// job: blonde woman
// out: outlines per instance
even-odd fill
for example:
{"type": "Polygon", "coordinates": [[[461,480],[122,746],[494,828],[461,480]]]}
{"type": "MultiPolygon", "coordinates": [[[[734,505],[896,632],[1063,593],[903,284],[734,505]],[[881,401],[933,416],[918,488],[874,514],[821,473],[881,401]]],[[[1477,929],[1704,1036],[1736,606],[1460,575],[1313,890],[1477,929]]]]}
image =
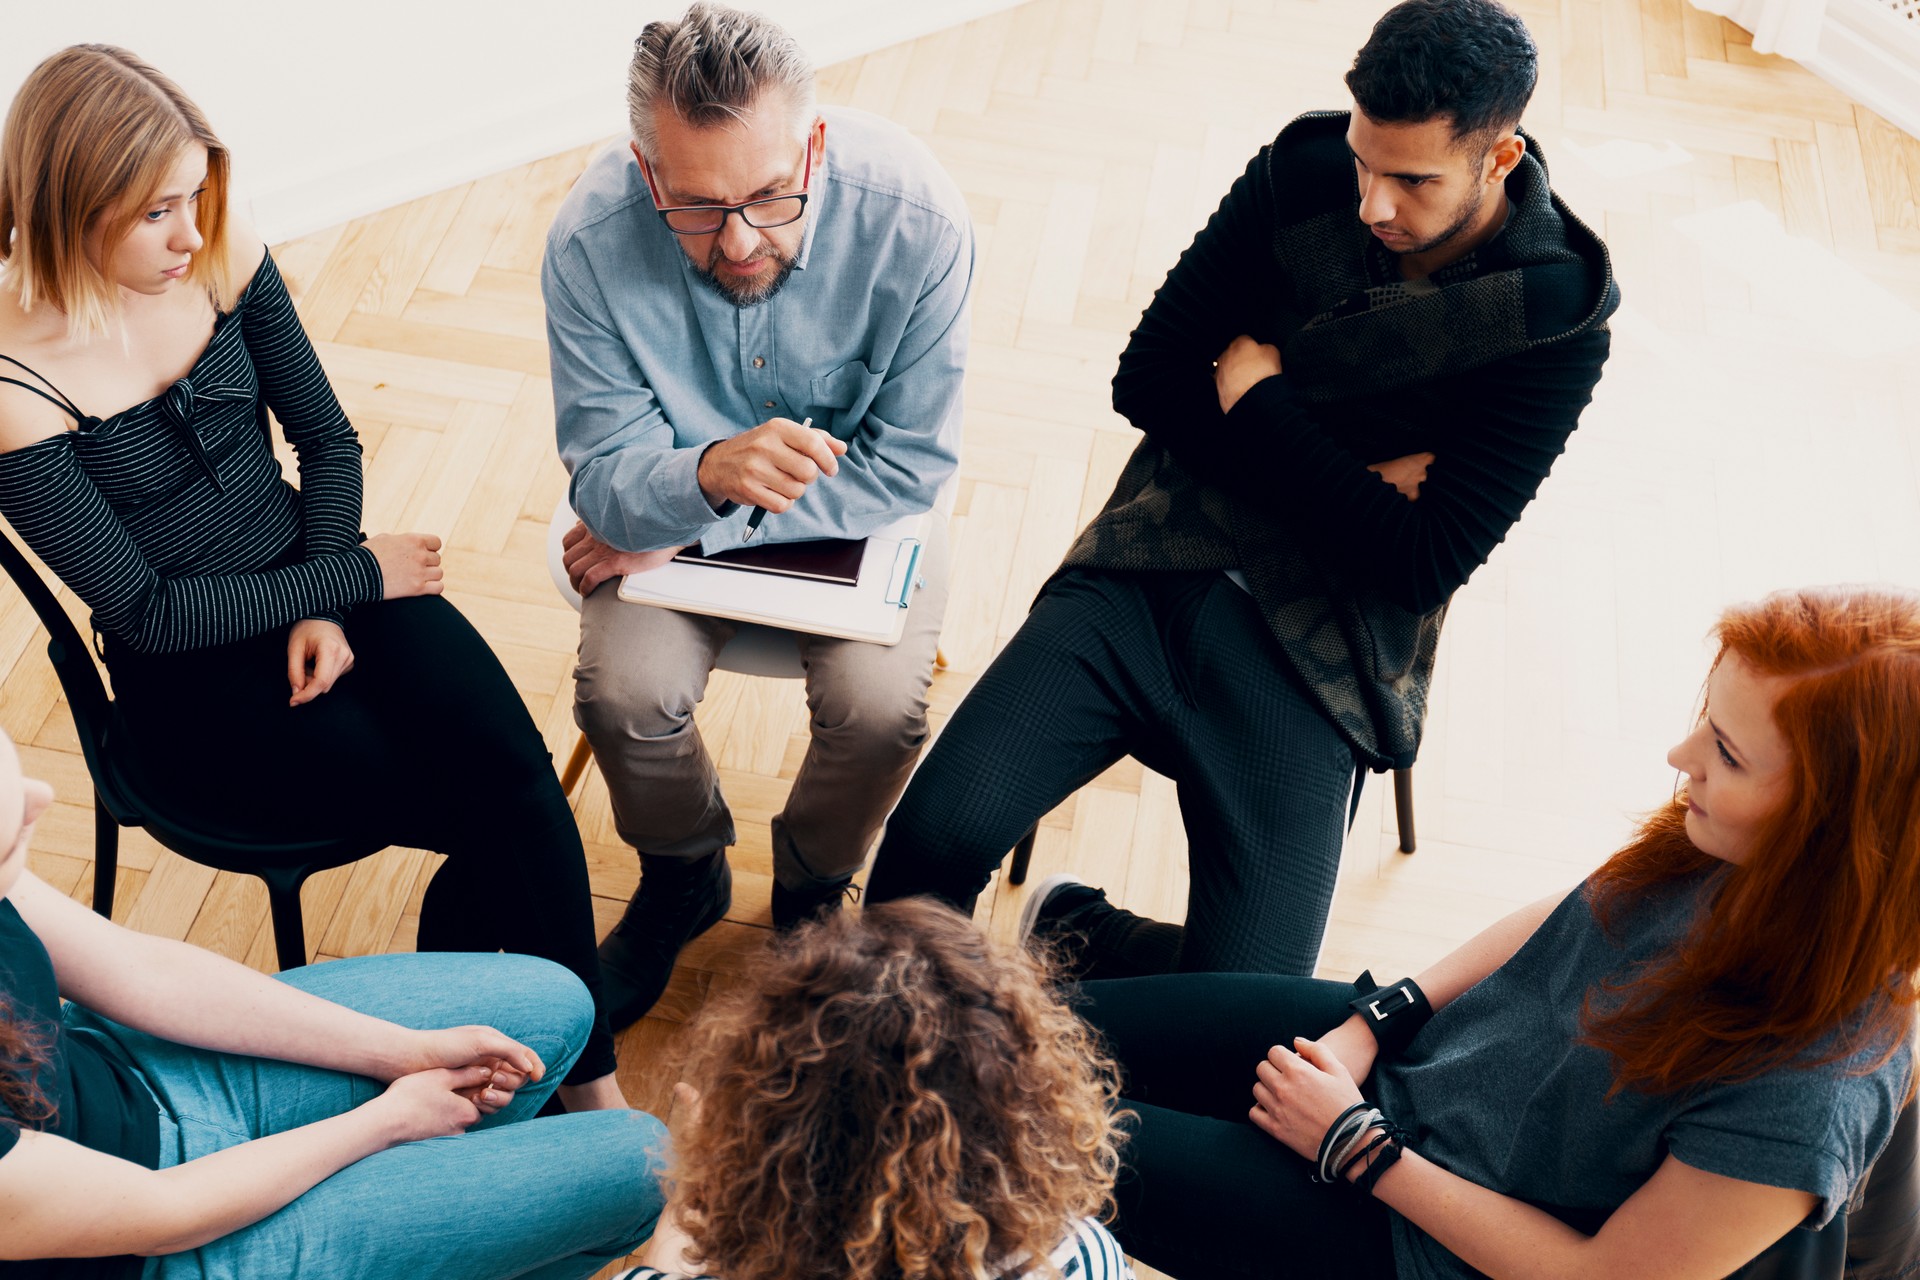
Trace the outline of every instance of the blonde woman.
{"type": "Polygon", "coordinates": [[[1094,1216],[1107,1207],[1118,1160],[1113,1071],[1083,1024],[1047,991],[1041,966],[1023,952],[991,943],[966,918],[927,899],[833,915],[803,928],[762,955],[737,989],[711,1004],[697,1026],[683,1094],[691,1120],[677,1136],[675,1211],[647,1252],[648,1265],[624,1274],[624,1280],[660,1280],[695,1272],[730,1280],[1056,1280],[1132,1280],[1123,1255],[1094,1216]]]}
{"type": "MultiPolygon", "coordinates": [[[[228,155],[195,105],[168,79],[126,50],[85,44],[56,53],[30,73],[8,111],[0,160],[0,514],[89,608],[113,681],[122,732],[151,787],[212,829],[298,838],[361,837],[448,854],[426,892],[418,924],[421,950],[522,952],[559,962],[600,993],[584,850],[542,739],[494,654],[441,592],[439,539],[415,532],[361,538],[361,448],[301,328],[271,253],[227,216],[228,155]],[[298,489],[283,478],[269,439],[269,409],[297,455],[298,489]]],[[[611,1035],[602,1016],[561,1094],[570,1109],[620,1105],[611,1035]]]]}

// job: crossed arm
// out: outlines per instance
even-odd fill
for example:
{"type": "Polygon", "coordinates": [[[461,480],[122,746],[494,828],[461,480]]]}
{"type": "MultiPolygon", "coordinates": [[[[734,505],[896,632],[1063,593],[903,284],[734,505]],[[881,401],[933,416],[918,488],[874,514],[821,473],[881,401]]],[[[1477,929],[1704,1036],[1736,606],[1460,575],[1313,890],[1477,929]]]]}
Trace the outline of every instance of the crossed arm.
{"type": "Polygon", "coordinates": [[[1288,291],[1270,247],[1275,215],[1264,156],[1255,159],[1166,277],[1124,350],[1113,382],[1114,408],[1201,480],[1316,535],[1337,527],[1343,536],[1316,539],[1316,546],[1354,581],[1417,613],[1444,603],[1504,538],[1557,460],[1589,399],[1607,354],[1609,335],[1600,327],[1454,376],[1422,400],[1421,437],[1444,442],[1415,504],[1375,458],[1370,465],[1354,456],[1326,408],[1296,394],[1272,345],[1270,366],[1243,380],[1229,398],[1216,377],[1236,351],[1273,338],[1273,304],[1288,291]]]}
{"type": "MultiPolygon", "coordinates": [[[[1496,1280],[1602,1280],[1629,1275],[1646,1280],[1718,1280],[1750,1260],[1814,1211],[1816,1199],[1811,1193],[1747,1182],[1694,1168],[1669,1155],[1650,1179],[1611,1215],[1598,1233],[1589,1237],[1540,1209],[1460,1177],[1408,1150],[1377,1182],[1375,1195],[1471,1266],[1496,1280]]],[[[1306,1159],[1313,1159],[1330,1122],[1353,1101],[1374,1063],[1375,1041],[1357,1014],[1316,1042],[1299,1038],[1292,1047],[1275,1046],[1257,1067],[1251,1118],[1255,1125],[1306,1159]]],[[[1565,897],[1557,895],[1522,908],[1470,940],[1417,977],[1433,1009],[1442,1008],[1510,959],[1565,897]]]]}
{"type": "Polygon", "coordinates": [[[421,1138],[457,1133],[508,1103],[517,1087],[544,1074],[544,1066],[531,1050],[489,1027],[415,1031],[335,1005],[187,944],[128,931],[102,919],[28,874],[7,895],[49,951],[63,996],[133,1029],[199,1048],[278,1059],[363,1075],[389,1084],[386,1093],[352,1111],[158,1172],[46,1133],[26,1132],[0,1163],[0,1259],[159,1254],[194,1248],[269,1215],[339,1169],[377,1151],[421,1138]]]}

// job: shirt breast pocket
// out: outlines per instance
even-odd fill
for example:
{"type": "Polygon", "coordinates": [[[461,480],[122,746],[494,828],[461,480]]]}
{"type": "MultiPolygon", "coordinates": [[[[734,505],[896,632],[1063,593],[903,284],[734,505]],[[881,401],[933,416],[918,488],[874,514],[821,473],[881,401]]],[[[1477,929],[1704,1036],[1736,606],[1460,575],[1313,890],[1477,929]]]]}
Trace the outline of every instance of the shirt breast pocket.
{"type": "Polygon", "coordinates": [[[814,426],[825,429],[839,440],[848,441],[857,433],[884,380],[884,372],[874,373],[864,362],[854,361],[812,379],[810,383],[810,410],[814,426]]]}

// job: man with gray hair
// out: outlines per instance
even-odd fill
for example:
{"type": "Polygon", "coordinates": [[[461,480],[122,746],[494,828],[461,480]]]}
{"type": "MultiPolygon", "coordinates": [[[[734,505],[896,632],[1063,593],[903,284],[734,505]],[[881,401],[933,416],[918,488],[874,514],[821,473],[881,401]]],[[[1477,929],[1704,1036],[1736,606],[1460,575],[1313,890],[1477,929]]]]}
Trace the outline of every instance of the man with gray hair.
{"type": "MultiPolygon", "coordinates": [[[[733,623],[619,600],[618,579],[655,568],[690,544],[712,555],[746,543],[864,537],[902,516],[929,510],[957,464],[974,240],[962,196],[925,147],[899,128],[863,112],[815,106],[812,67],[790,35],[759,16],[698,2],[678,21],[649,23],[636,43],[629,84],[632,144],[597,156],[566,199],[550,232],[543,272],[559,443],[579,524],[566,536],[566,567],[584,599],[575,711],[608,783],[618,831],[640,853],[641,885],[600,952],[615,1027],[636,1021],[659,998],[680,947],[723,917],[730,903],[733,820],[693,715],[733,623]]],[[[926,697],[946,595],[945,520],[935,513],[923,581],[895,647],[793,633],[806,670],[811,742],[773,829],[773,920],[783,928],[836,905],[898,795],[927,736],[926,697]]]]}

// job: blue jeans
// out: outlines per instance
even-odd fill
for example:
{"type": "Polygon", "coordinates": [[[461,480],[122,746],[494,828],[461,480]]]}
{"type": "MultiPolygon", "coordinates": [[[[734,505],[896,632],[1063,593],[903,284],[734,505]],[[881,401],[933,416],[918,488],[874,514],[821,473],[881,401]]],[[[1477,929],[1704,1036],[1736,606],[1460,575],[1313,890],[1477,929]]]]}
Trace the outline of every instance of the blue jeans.
{"type": "MultiPolygon", "coordinates": [[[[534,1119],[585,1045],[593,1026],[594,1004],[578,978],[550,961],[509,954],[384,954],[326,962],[280,975],[290,985],[362,1012],[420,1029],[487,1023],[530,1046],[547,1066],[544,1078],[465,1134],[406,1144],[370,1156],[334,1174],[280,1211],[196,1250],[147,1260],[142,1280],[229,1280],[265,1276],[350,1280],[582,1279],[638,1247],[651,1234],[663,1204],[660,1175],[666,1132],[657,1120],[641,1112],[598,1112],[534,1119]]],[[[135,1064],[160,1106],[160,1165],[164,1168],[344,1112],[378,1095],[384,1086],[370,1079],[318,1068],[189,1048],[137,1032],[69,1004],[68,1026],[107,1037],[135,1064]]]]}

